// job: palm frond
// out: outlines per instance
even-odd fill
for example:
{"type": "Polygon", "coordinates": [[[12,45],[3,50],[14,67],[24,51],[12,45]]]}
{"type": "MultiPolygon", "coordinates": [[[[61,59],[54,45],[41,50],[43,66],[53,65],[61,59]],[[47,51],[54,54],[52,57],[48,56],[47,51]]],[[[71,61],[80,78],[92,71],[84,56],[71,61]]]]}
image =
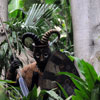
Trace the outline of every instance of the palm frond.
{"type": "Polygon", "coordinates": [[[27,16],[26,20],[24,24],[26,26],[30,26],[35,27],[36,25],[40,20],[43,16],[47,19],[49,19],[50,14],[58,8],[56,6],[52,4],[53,5],[43,4],[33,4],[32,8],[31,8],[27,14],[27,16]],[[49,11],[49,9],[50,9],[50,10],[49,11]]]}

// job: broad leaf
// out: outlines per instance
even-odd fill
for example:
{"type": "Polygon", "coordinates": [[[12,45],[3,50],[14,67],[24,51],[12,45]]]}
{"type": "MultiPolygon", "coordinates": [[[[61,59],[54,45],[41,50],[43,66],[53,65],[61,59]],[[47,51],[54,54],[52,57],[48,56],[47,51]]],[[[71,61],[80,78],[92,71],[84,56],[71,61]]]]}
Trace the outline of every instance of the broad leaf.
{"type": "Polygon", "coordinates": [[[83,71],[84,69],[84,75],[89,88],[91,90],[94,86],[95,81],[98,79],[98,76],[94,68],[91,64],[88,63],[83,60],[81,60],[82,65],[84,66],[83,71]]]}
{"type": "Polygon", "coordinates": [[[85,74],[84,71],[84,67],[83,60],[78,59],[80,58],[74,57],[73,58],[76,62],[80,71],[83,75],[85,74]]]}
{"type": "Polygon", "coordinates": [[[46,93],[47,93],[53,98],[57,100],[64,100],[53,90],[49,90],[51,91],[46,91],[46,93]]]}
{"type": "Polygon", "coordinates": [[[17,18],[15,17],[19,18],[23,18],[22,17],[24,13],[22,9],[24,5],[23,2],[23,0],[11,0],[10,4],[8,6],[9,18],[17,18]]]}
{"type": "Polygon", "coordinates": [[[8,9],[9,13],[13,12],[14,10],[23,8],[23,4],[24,6],[23,1],[24,0],[11,0],[10,4],[8,5],[8,9]]]}
{"type": "Polygon", "coordinates": [[[82,98],[81,92],[80,91],[75,89],[75,92],[76,96],[72,96],[72,100],[88,100],[86,98],[84,98],[86,99],[82,98]]]}
{"type": "Polygon", "coordinates": [[[73,62],[75,59],[76,58],[72,56],[68,56],[71,61],[73,62]]]}
{"type": "Polygon", "coordinates": [[[72,96],[72,100],[84,100],[82,99],[78,96],[72,96]]]}
{"type": "Polygon", "coordinates": [[[10,17],[8,18],[16,18],[16,17],[22,20],[23,16],[25,15],[23,11],[21,9],[17,9],[12,12],[10,12],[8,16],[10,17]]]}
{"type": "Polygon", "coordinates": [[[73,79],[72,80],[75,85],[81,92],[81,97],[83,97],[87,100],[89,100],[90,94],[89,89],[88,91],[88,87],[84,87],[86,86],[77,80],[73,79]]]}
{"type": "Polygon", "coordinates": [[[79,69],[80,69],[80,72],[84,75],[87,85],[88,83],[88,88],[91,90],[94,86],[95,81],[98,79],[98,76],[93,66],[87,62],[83,61],[85,60],[80,60],[79,58],[73,57],[75,60],[77,64],[79,69]]]}

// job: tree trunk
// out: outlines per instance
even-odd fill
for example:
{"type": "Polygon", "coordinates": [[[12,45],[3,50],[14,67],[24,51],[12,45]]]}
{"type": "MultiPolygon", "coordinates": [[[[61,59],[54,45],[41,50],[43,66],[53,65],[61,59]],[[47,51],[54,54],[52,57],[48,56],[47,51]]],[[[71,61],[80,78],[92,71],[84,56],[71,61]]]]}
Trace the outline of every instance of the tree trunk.
{"type": "MultiPolygon", "coordinates": [[[[8,17],[8,0],[0,0],[0,18],[1,18],[3,22],[7,21],[8,17]]],[[[1,21],[0,23],[0,44],[4,41],[6,37],[5,36],[3,28],[1,24],[1,21]]],[[[5,72],[6,71],[2,70],[2,75],[5,76],[5,72]]],[[[3,79],[5,78],[1,76],[0,78],[3,79]]],[[[3,25],[6,26],[6,24],[3,25]]]]}
{"type": "Polygon", "coordinates": [[[100,31],[100,0],[71,0],[72,16],[73,27],[74,35],[74,46],[75,56],[83,59],[91,63],[95,68],[98,74],[100,71],[100,33],[99,35],[100,31]]]}
{"type": "MultiPolygon", "coordinates": [[[[3,22],[7,21],[8,17],[8,0],[0,0],[0,17],[3,21],[3,22]]],[[[0,44],[5,38],[5,36],[4,31],[2,27],[1,22],[0,23],[0,44]]]]}

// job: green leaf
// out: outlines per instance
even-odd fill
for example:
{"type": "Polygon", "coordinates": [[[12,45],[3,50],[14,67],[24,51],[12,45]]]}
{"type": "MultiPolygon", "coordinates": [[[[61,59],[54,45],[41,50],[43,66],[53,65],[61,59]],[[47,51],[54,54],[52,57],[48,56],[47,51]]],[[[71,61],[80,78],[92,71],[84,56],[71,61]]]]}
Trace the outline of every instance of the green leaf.
{"type": "Polygon", "coordinates": [[[0,80],[0,83],[16,83],[14,81],[8,80],[0,80]]]}
{"type": "Polygon", "coordinates": [[[68,95],[62,86],[57,82],[56,82],[59,87],[63,93],[66,99],[67,97],[68,99],[68,95]]]}
{"type": "Polygon", "coordinates": [[[29,94],[27,98],[29,99],[27,100],[37,100],[37,89],[36,85],[35,85],[31,92],[29,94]]]}
{"type": "MultiPolygon", "coordinates": [[[[90,94],[90,93],[88,89],[87,84],[86,85],[85,81],[73,74],[68,72],[60,72],[57,74],[61,75],[64,74],[62,75],[66,75],[70,77],[75,85],[81,92],[82,97],[86,98],[86,99],[87,100],[89,100],[90,94]]],[[[76,100],[82,100],[78,99],[74,99],[76,100]]],[[[84,99],[81,99],[83,100],[86,100],[84,99]]],[[[79,98],[79,96],[77,97],[79,98]]],[[[77,98],[76,96],[75,98],[77,98]]]]}
{"type": "Polygon", "coordinates": [[[46,95],[46,90],[41,90],[38,96],[38,100],[43,100],[43,97],[45,93],[46,95]]]}
{"type": "Polygon", "coordinates": [[[98,78],[96,71],[95,71],[93,66],[87,63],[87,65],[88,66],[84,67],[85,74],[88,74],[84,76],[86,77],[86,80],[88,83],[89,88],[92,89],[93,87],[95,82],[98,78]],[[91,82],[90,83],[90,81],[91,81],[91,82]]]}
{"type": "Polygon", "coordinates": [[[94,68],[91,64],[88,63],[83,60],[81,60],[81,64],[85,67],[83,67],[84,73],[85,78],[89,88],[91,90],[94,86],[95,81],[98,79],[98,76],[94,68]]]}
{"type": "Polygon", "coordinates": [[[87,99],[88,100],[89,100],[89,93],[90,93],[87,86],[86,82],[80,78],[73,74],[68,72],[60,72],[57,74],[62,75],[66,75],[70,77],[77,88],[80,89],[81,92],[84,98],[84,95],[87,99]]]}
{"type": "Polygon", "coordinates": [[[77,64],[79,69],[80,69],[80,72],[84,75],[85,74],[84,71],[84,65],[83,60],[78,59],[80,58],[74,57],[73,57],[75,60],[77,64]]]}
{"type": "Polygon", "coordinates": [[[71,61],[73,62],[75,59],[73,56],[68,56],[71,61]]]}
{"type": "Polygon", "coordinates": [[[45,3],[50,4],[55,4],[53,3],[57,0],[45,0],[45,3]]]}
{"type": "Polygon", "coordinates": [[[8,8],[9,16],[8,14],[9,18],[17,18],[15,17],[19,18],[23,18],[22,17],[24,13],[22,9],[24,7],[23,0],[11,0],[10,5],[9,3],[8,8]]]}
{"type": "Polygon", "coordinates": [[[24,4],[23,5],[23,0],[11,0],[10,4],[8,5],[8,9],[9,13],[13,12],[14,10],[23,8],[24,4]]]}
{"type": "Polygon", "coordinates": [[[8,100],[5,93],[5,89],[0,86],[0,100],[8,100]]]}
{"type": "MultiPolygon", "coordinates": [[[[77,90],[77,89],[75,89],[75,94],[76,96],[74,97],[74,100],[88,100],[87,99],[82,97],[82,95],[81,95],[81,91],[77,90]],[[75,98],[76,97],[76,98],[75,98]]],[[[72,97],[72,100],[73,100],[73,97],[72,97]]]]}
{"type": "Polygon", "coordinates": [[[11,38],[10,36],[9,41],[11,43],[14,41],[12,36],[11,38]]]}
{"type": "Polygon", "coordinates": [[[76,97],[78,96],[72,96],[72,100],[80,100],[76,97]]]}
{"type": "Polygon", "coordinates": [[[72,100],[83,100],[78,96],[72,96],[72,100]]]}
{"type": "Polygon", "coordinates": [[[81,97],[86,98],[83,100],[89,100],[90,94],[89,89],[88,91],[88,87],[84,87],[86,86],[77,80],[73,79],[72,80],[76,87],[80,90],[81,94],[81,97]]]}
{"type": "MultiPolygon", "coordinates": [[[[6,88],[7,92],[8,90],[9,96],[10,97],[14,99],[12,100],[17,100],[17,96],[19,98],[20,97],[22,97],[22,95],[20,91],[20,88],[16,87],[11,86],[13,85],[8,84],[8,86],[6,88]]],[[[19,100],[20,99],[18,99],[18,100],[19,100]]]]}
{"type": "Polygon", "coordinates": [[[16,40],[16,32],[14,30],[12,33],[12,37],[16,40]]]}
{"type": "Polygon", "coordinates": [[[94,86],[95,81],[98,79],[98,76],[93,66],[87,62],[83,61],[85,60],[81,60],[78,58],[74,57],[75,60],[78,65],[78,67],[80,70],[80,72],[84,75],[87,85],[88,83],[88,88],[91,90],[94,86]]]}
{"type": "Polygon", "coordinates": [[[17,9],[15,10],[11,12],[10,12],[8,16],[10,17],[8,18],[16,18],[17,16],[18,19],[22,19],[25,14],[24,13],[21,9],[17,9]]]}
{"type": "Polygon", "coordinates": [[[100,95],[100,90],[99,92],[100,88],[98,87],[94,89],[93,89],[91,93],[91,100],[100,100],[100,97],[99,99],[100,95]]]}
{"type": "Polygon", "coordinates": [[[8,43],[5,43],[3,46],[3,48],[5,52],[6,53],[8,49],[8,43]]]}
{"type": "Polygon", "coordinates": [[[63,100],[54,90],[50,90],[45,92],[47,93],[53,98],[57,100],[63,100]]]}

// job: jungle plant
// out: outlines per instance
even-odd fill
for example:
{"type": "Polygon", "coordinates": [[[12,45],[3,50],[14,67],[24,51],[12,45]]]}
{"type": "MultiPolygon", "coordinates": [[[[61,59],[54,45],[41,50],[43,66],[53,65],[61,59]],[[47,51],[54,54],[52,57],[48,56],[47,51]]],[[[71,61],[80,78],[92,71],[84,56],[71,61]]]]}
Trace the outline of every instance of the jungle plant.
{"type": "Polygon", "coordinates": [[[9,84],[14,83],[13,81],[7,80],[0,80],[0,100],[43,100],[44,95],[47,93],[49,95],[49,99],[50,98],[58,100],[63,100],[57,93],[56,95],[55,89],[47,91],[48,90],[42,90],[38,89],[35,85],[34,88],[32,90],[32,92],[31,90],[27,97],[24,97],[21,92],[20,88],[11,86],[11,85],[8,84],[11,83],[9,84]]]}
{"type": "Polygon", "coordinates": [[[96,72],[93,66],[87,62],[86,62],[83,60],[81,60],[75,57],[71,57],[69,58],[73,58],[76,62],[78,66],[80,72],[83,76],[83,79],[78,77],[75,75],[71,73],[65,72],[60,72],[59,75],[66,75],[70,77],[77,88],[78,89],[73,90],[75,91],[75,95],[72,96],[72,100],[99,100],[100,96],[100,77],[96,72]]]}
{"type": "MultiPolygon", "coordinates": [[[[4,22],[7,24],[8,28],[8,32],[9,36],[8,37],[10,42],[12,46],[15,50],[15,52],[18,51],[20,55],[21,52],[25,52],[24,49],[23,44],[22,46],[21,38],[23,34],[23,33],[28,32],[32,32],[36,34],[41,37],[42,35],[42,33],[44,33],[49,30],[49,29],[54,27],[55,25],[53,24],[50,26],[50,23],[52,23],[52,14],[56,11],[58,7],[54,5],[42,4],[32,4],[34,5],[30,8],[28,12],[25,12],[24,10],[24,6],[22,0],[16,0],[16,2],[12,2],[15,0],[11,0],[11,2],[9,4],[9,18],[8,22],[4,22]],[[48,22],[49,24],[47,24],[48,22]],[[32,13],[33,12],[35,13],[32,13]]],[[[4,41],[0,44],[0,61],[2,61],[0,65],[0,74],[1,76],[2,69],[5,68],[5,74],[9,66],[9,61],[12,54],[10,49],[9,48],[7,41],[6,40],[4,41]]]]}
{"type": "MultiPolygon", "coordinates": [[[[65,75],[69,76],[72,80],[76,87],[77,88],[73,91],[75,91],[75,95],[73,95],[69,97],[68,96],[66,92],[59,83],[57,83],[63,93],[66,98],[66,100],[71,100],[69,99],[76,100],[99,100],[100,96],[100,77],[96,72],[92,65],[87,62],[86,62],[83,60],[81,60],[75,57],[70,56],[70,58],[75,60],[78,66],[79,70],[83,76],[83,79],[71,73],[67,72],[59,72],[58,75],[65,75]]],[[[9,85],[7,89],[6,87],[6,91],[8,89],[10,89],[9,94],[10,94],[10,99],[7,100],[12,100],[13,97],[14,99],[15,100],[21,100],[19,99],[28,100],[30,99],[35,100],[42,100],[45,93],[48,93],[49,94],[51,98],[58,100],[64,100],[59,96],[57,96],[59,95],[55,93],[55,89],[49,91],[43,90],[42,90],[38,93],[36,86],[33,89],[29,94],[28,97],[23,97],[20,91],[21,90],[14,87],[10,86],[9,85]],[[10,92],[11,90],[14,92],[10,92]],[[15,92],[16,90],[17,92],[15,92]],[[16,95],[14,94],[16,93],[16,95]]],[[[5,88],[3,84],[10,82],[8,83],[10,83],[13,81],[1,80],[0,81],[0,86],[3,87],[2,91],[0,90],[1,95],[3,92],[4,94],[5,88]]],[[[3,97],[1,98],[7,98],[6,95],[2,95],[3,97]]]]}

